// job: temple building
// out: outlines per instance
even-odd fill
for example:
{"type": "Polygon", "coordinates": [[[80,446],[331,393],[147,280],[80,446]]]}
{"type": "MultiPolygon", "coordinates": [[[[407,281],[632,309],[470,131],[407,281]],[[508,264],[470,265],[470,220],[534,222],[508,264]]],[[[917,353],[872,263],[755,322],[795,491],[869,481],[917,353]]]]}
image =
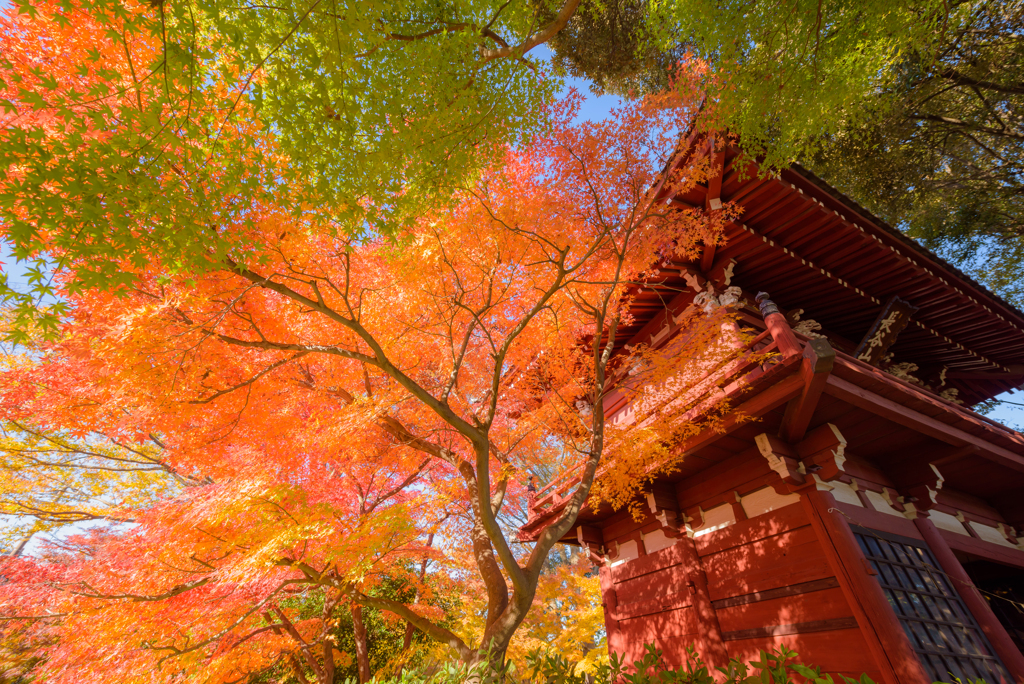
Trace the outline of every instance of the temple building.
{"type": "MultiPolygon", "coordinates": [[[[731,200],[744,208],[740,221],[729,225],[723,246],[708,247],[694,263],[668,262],[635,296],[633,326],[620,333],[621,344],[667,345],[680,330],[677,320],[689,306],[735,306],[742,327],[752,331],[751,351],[778,353],[770,363],[730,364],[718,379],[737,419],[689,439],[679,466],[656,479],[646,493],[645,518],[637,522],[629,511],[587,506],[563,542],[582,546],[599,567],[609,648],[633,661],[649,642],[661,647],[668,662],[681,663],[691,642],[713,667],[783,644],[799,652],[800,661],[855,678],[863,673],[884,684],[911,684],[983,678],[991,684],[1024,680],[1024,436],[970,409],[1024,383],[1024,314],[799,167],[765,178],[749,166],[741,171],[737,149],[718,154],[719,174],[705,187],[666,200],[714,209],[731,200]]],[[[574,482],[570,474],[538,491],[520,538],[531,539],[560,511],[574,482]]],[[[621,420],[631,409],[623,394],[612,393],[603,406],[609,421],[621,420]]]]}

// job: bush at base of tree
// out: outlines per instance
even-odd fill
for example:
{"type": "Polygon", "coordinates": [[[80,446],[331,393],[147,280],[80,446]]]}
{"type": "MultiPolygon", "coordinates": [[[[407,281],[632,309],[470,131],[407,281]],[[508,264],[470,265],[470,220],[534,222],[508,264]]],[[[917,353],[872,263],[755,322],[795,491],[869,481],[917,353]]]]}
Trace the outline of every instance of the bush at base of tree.
{"type": "MultiPolygon", "coordinates": [[[[501,673],[488,672],[482,668],[470,668],[448,665],[417,672],[407,670],[401,677],[380,684],[452,684],[475,680],[483,684],[511,683],[528,684],[789,684],[795,682],[807,682],[815,684],[837,684],[832,675],[822,673],[821,668],[797,663],[798,653],[782,645],[770,651],[761,650],[758,659],[745,663],[733,658],[726,667],[715,668],[724,678],[714,675],[691,644],[687,649],[685,666],[673,668],[664,661],[662,651],[653,644],[647,644],[642,658],[629,664],[622,658],[614,654],[592,672],[585,671],[579,664],[553,651],[536,650],[527,656],[524,667],[509,662],[501,673]]],[[[842,684],[875,684],[865,673],[857,680],[839,674],[842,684]]]]}

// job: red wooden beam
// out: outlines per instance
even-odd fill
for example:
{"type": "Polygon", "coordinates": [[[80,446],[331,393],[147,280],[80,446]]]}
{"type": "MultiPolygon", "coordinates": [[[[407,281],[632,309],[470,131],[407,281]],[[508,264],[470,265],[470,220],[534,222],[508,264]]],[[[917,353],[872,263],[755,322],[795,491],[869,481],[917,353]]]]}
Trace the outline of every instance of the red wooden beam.
{"type": "Polygon", "coordinates": [[[800,396],[790,401],[785,412],[779,435],[785,442],[795,443],[800,441],[806,432],[832,369],[836,355],[827,341],[823,339],[812,339],[804,349],[800,373],[804,386],[800,396]]]}
{"type": "Polygon", "coordinates": [[[969,444],[977,444],[979,455],[991,461],[1020,472],[1024,472],[1024,457],[1011,451],[931,417],[864,389],[846,380],[830,375],[826,384],[825,392],[848,403],[942,441],[957,446],[963,446],[969,444]]]}
{"type": "MultiPolygon", "coordinates": [[[[725,150],[723,145],[718,151],[714,152],[710,164],[708,180],[708,189],[705,201],[705,208],[708,212],[720,210],[722,206],[722,183],[724,172],[725,150]]],[[[704,244],[700,265],[702,271],[706,273],[710,271],[715,259],[716,244],[704,244]]]]}
{"type": "Polygon", "coordinates": [[[777,306],[769,299],[767,293],[762,292],[757,295],[756,299],[766,324],[782,355],[786,359],[798,356],[802,353],[802,345],[796,337],[785,318],[780,312],[777,306]]]}

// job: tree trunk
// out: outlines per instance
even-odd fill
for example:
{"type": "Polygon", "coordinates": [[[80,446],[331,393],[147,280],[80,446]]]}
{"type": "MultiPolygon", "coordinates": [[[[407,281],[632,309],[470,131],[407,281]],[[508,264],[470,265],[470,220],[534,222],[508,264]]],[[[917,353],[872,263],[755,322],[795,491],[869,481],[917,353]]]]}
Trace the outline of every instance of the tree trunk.
{"type": "Polygon", "coordinates": [[[404,652],[408,651],[411,646],[413,636],[415,631],[415,627],[410,623],[407,622],[406,627],[403,643],[402,651],[404,652]]]}
{"type": "Polygon", "coordinates": [[[13,550],[10,555],[15,558],[20,556],[32,538],[33,534],[31,534],[23,539],[13,550]]]}
{"type": "Polygon", "coordinates": [[[368,654],[368,646],[366,629],[362,617],[361,605],[353,602],[351,607],[354,629],[354,637],[359,679],[360,684],[366,684],[371,679],[371,675],[368,654]]]}
{"type": "MultiPolygon", "coordinates": [[[[407,623],[403,644],[402,653],[408,651],[411,646],[413,636],[416,628],[411,623],[407,623]]],[[[421,585],[425,578],[425,574],[428,562],[428,558],[425,557],[421,562],[419,572],[419,580],[421,585]]],[[[420,588],[417,587],[413,603],[416,604],[420,602],[420,588]]],[[[428,535],[427,548],[431,547],[435,536],[433,532],[428,535]]]]}
{"type": "Polygon", "coordinates": [[[477,652],[469,663],[470,669],[464,684],[481,684],[481,682],[505,682],[505,676],[504,670],[508,644],[501,647],[495,647],[477,652]]]}

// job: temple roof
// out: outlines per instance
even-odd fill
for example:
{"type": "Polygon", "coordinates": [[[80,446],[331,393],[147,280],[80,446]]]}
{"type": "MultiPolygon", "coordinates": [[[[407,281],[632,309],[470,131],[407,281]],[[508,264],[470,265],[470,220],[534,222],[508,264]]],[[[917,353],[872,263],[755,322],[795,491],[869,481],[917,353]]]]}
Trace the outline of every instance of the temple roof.
{"type": "MultiPolygon", "coordinates": [[[[972,405],[1024,384],[1024,314],[909,238],[874,216],[806,170],[795,166],[774,177],[763,177],[749,160],[743,169],[738,149],[725,150],[720,190],[711,183],[722,202],[736,201],[743,209],[740,221],[727,226],[724,243],[704,256],[703,264],[668,262],[635,296],[633,325],[620,332],[624,344],[650,322],[674,296],[687,290],[688,273],[721,273],[733,261],[731,283],[750,293],[766,290],[783,311],[816,321],[835,349],[851,354],[872,326],[890,297],[896,296],[919,308],[890,349],[893,364],[917,364],[912,376],[934,390],[956,388],[965,404],[972,405]]],[[[672,200],[690,206],[705,206],[710,190],[702,186],[672,200]]]]}

